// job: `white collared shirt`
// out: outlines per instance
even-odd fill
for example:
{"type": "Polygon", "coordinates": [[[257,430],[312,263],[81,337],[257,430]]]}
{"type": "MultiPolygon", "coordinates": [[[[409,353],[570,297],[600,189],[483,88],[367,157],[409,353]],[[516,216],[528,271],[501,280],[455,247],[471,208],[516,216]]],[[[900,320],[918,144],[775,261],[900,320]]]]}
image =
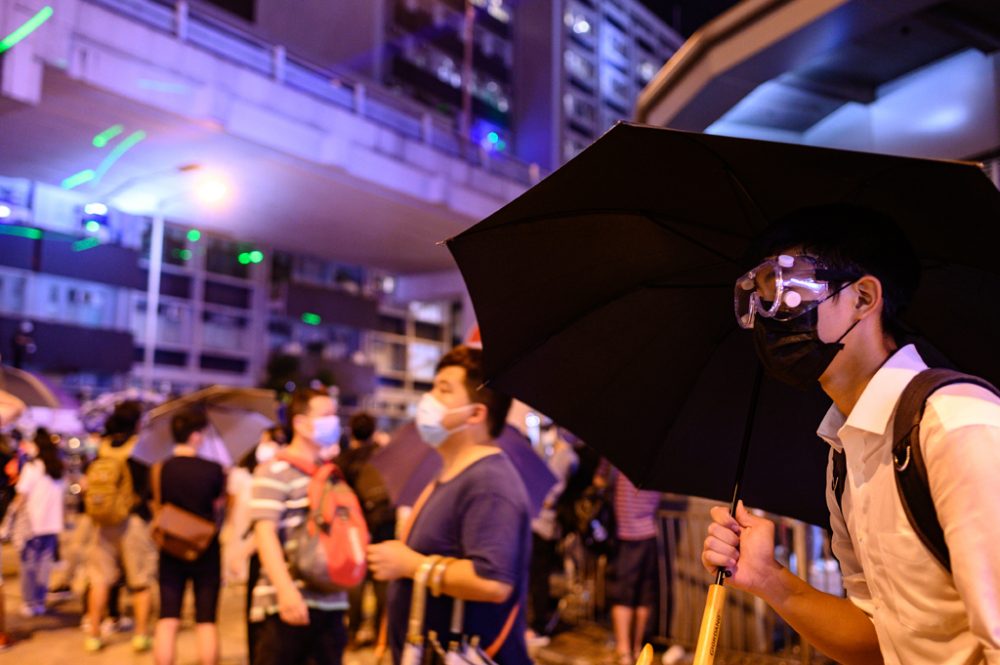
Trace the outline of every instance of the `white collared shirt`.
{"type": "Polygon", "coordinates": [[[929,398],[920,427],[920,443],[927,469],[932,497],[949,547],[954,578],[933,558],[910,526],[897,491],[891,457],[893,418],[898,400],[910,379],[927,367],[912,344],[897,351],[872,377],[848,418],[832,405],[817,433],[835,449],[846,452],[847,480],[842,500],[843,517],[830,488],[830,469],[827,480],[827,502],[831,512],[832,548],[841,564],[847,596],[872,618],[885,662],[889,665],[941,665],[1000,664],[1000,400],[988,390],[967,383],[944,387],[929,398]]]}

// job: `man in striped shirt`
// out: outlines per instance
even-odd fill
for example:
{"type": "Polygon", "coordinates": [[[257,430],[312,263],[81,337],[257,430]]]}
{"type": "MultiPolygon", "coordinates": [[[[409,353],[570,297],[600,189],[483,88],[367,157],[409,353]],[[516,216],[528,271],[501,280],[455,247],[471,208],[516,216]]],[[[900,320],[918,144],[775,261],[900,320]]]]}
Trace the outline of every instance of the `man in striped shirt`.
{"type": "Polygon", "coordinates": [[[283,459],[290,457],[316,462],[331,453],[339,440],[339,422],[336,415],[337,403],[325,392],[301,388],[293,396],[287,410],[287,421],[293,433],[292,441],[279,458],[258,466],[254,474],[250,514],[261,562],[261,576],[254,588],[250,616],[250,622],[262,622],[251,662],[255,665],[292,665],[309,662],[318,665],[340,665],[346,641],[346,631],[343,620],[348,604],[346,592],[323,593],[310,589],[290,575],[284,554],[284,546],[292,531],[307,518],[309,507],[307,492],[311,477],[283,459]]]}

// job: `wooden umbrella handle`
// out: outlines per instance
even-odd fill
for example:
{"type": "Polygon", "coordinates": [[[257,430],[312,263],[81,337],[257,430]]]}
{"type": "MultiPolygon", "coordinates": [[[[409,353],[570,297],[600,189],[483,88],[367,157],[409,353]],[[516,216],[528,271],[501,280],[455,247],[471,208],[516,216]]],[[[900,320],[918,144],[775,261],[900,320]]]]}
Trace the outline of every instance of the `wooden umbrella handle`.
{"type": "Polygon", "coordinates": [[[704,612],[694,655],[693,665],[713,665],[717,650],[721,629],[726,592],[725,587],[720,584],[712,584],[709,588],[704,612]]]}

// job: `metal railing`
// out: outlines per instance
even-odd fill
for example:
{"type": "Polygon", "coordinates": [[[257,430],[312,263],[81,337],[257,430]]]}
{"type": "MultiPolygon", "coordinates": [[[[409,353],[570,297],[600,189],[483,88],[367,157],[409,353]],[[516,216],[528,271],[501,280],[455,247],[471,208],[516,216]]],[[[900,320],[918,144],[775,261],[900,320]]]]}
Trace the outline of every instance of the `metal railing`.
{"type": "Polygon", "coordinates": [[[458,133],[456,121],[355,74],[346,74],[326,68],[289,53],[285,46],[266,42],[240,27],[191,7],[186,0],[84,0],[174,37],[221,58],[270,78],[290,88],[338,106],[410,139],[422,142],[441,152],[463,160],[492,174],[529,186],[538,182],[543,175],[537,164],[528,164],[508,155],[487,150],[458,133]]]}
{"type": "MultiPolygon", "coordinates": [[[[685,509],[660,511],[658,542],[661,554],[661,607],[672,606],[670,616],[661,611],[656,631],[661,641],[679,644],[690,650],[697,639],[709,584],[713,581],[701,564],[702,545],[710,522],[709,508],[719,503],[700,499],[688,499],[685,509]]],[[[818,653],[761,600],[739,591],[728,590],[719,647],[726,663],[777,662],[810,664],[829,663],[829,659],[818,653]]],[[[840,589],[839,567],[830,571],[832,559],[823,558],[821,552],[826,549],[825,532],[795,520],[767,515],[777,523],[776,554],[794,573],[829,592],[840,589]]]]}

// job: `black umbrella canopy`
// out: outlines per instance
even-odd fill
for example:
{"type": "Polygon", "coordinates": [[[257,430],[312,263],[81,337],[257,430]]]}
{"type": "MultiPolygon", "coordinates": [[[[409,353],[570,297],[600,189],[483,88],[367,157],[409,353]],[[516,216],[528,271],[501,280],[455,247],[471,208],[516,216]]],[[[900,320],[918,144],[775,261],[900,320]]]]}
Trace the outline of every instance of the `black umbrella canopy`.
{"type": "MultiPolygon", "coordinates": [[[[494,386],[532,405],[581,436],[644,487],[729,500],[757,362],[748,333],[737,328],[732,309],[733,281],[749,267],[743,261],[750,241],[770,222],[804,206],[850,202],[888,213],[903,227],[924,262],[925,275],[907,322],[958,367],[1000,381],[1000,357],[991,346],[1000,333],[1000,313],[988,303],[1000,283],[994,251],[1000,220],[1000,195],[976,165],[886,156],[687,133],[621,123],[588,149],[509,205],[448,242],[469,288],[482,336],[487,373],[494,386]]],[[[822,478],[828,449],[814,434],[828,402],[818,390],[803,394],[765,378],[760,391],[743,494],[749,504],[821,524],[826,520],[822,478]]]]}

